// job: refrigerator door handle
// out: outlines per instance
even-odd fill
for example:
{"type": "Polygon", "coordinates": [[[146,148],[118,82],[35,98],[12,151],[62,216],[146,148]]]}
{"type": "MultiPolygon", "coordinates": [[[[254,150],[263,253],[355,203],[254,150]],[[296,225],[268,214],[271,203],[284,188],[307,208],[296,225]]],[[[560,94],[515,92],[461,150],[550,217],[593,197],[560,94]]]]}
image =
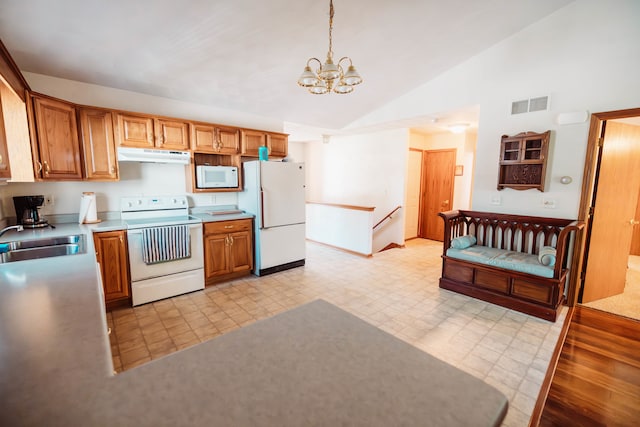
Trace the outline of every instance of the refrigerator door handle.
{"type": "Polygon", "coordinates": [[[260,218],[261,216],[260,228],[265,228],[264,223],[264,192],[265,192],[263,188],[260,188],[260,218]]]}

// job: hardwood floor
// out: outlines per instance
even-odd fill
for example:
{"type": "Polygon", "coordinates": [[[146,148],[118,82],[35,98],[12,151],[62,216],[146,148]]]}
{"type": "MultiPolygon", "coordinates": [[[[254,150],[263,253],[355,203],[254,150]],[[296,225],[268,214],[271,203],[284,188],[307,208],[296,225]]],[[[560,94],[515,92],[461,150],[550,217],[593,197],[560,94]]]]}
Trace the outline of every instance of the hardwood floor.
{"type": "Polygon", "coordinates": [[[542,414],[539,427],[557,426],[640,426],[640,322],[586,307],[576,307],[542,414]]]}

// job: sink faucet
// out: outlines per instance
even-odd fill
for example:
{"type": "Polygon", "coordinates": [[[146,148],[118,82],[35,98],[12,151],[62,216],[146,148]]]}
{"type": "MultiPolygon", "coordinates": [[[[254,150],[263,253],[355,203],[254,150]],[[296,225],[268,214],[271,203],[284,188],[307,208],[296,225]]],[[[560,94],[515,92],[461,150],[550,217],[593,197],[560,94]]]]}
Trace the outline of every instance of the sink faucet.
{"type": "Polygon", "coordinates": [[[0,236],[12,229],[16,229],[19,232],[23,231],[23,229],[24,229],[22,225],[17,225],[15,226],[10,226],[0,230],[0,236]]]}

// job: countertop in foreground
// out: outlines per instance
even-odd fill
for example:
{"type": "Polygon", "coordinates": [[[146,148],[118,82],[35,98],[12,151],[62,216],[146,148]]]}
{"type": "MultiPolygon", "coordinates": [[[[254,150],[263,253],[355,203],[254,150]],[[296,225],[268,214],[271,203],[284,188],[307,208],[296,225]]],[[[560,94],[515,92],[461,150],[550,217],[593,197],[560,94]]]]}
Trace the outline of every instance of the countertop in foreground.
{"type": "MultiPolygon", "coordinates": [[[[507,399],[490,386],[454,368],[453,377],[445,375],[447,365],[355,317],[325,302],[316,302],[253,324],[114,376],[91,234],[98,226],[67,224],[53,229],[30,231],[23,238],[84,233],[88,238],[87,254],[0,264],[0,425],[23,426],[102,426],[106,425],[139,426],[212,426],[391,425],[398,421],[405,425],[457,426],[462,425],[498,425],[506,410],[507,399]],[[454,388],[447,385],[453,380],[463,381],[454,388]]],[[[14,240],[17,235],[7,233],[1,240],[14,240]]]]}

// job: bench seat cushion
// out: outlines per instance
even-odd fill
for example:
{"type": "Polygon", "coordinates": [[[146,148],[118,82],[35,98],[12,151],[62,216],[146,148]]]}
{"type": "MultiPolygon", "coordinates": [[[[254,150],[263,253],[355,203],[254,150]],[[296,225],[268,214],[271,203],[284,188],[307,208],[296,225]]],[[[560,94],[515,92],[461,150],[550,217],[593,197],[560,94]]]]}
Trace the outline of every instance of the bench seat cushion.
{"type": "Polygon", "coordinates": [[[487,265],[504,269],[526,273],[547,278],[554,278],[554,268],[543,265],[539,262],[538,256],[530,254],[474,245],[464,249],[449,248],[446,253],[449,257],[487,265]]]}

